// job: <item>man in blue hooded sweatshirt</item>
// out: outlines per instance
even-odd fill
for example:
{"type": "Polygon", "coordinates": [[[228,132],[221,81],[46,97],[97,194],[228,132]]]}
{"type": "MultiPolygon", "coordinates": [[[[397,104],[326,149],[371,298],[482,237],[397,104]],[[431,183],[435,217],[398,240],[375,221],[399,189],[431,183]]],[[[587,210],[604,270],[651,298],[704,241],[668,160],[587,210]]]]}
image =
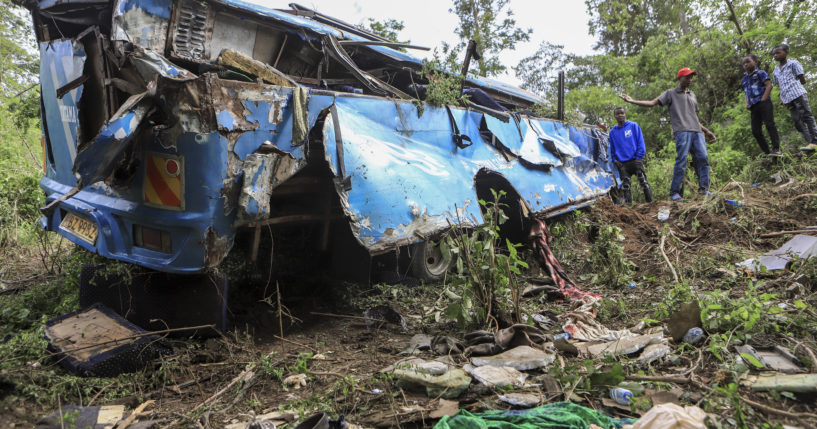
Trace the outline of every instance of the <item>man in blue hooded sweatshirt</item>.
{"type": "Polygon", "coordinates": [[[645,144],[641,128],[637,123],[626,120],[626,113],[623,107],[617,107],[614,111],[614,116],[618,124],[609,131],[610,150],[615,164],[620,174],[623,199],[628,204],[632,204],[631,183],[631,176],[635,174],[644,193],[646,202],[652,202],[652,193],[646,177],[642,161],[646,151],[645,144]]]}

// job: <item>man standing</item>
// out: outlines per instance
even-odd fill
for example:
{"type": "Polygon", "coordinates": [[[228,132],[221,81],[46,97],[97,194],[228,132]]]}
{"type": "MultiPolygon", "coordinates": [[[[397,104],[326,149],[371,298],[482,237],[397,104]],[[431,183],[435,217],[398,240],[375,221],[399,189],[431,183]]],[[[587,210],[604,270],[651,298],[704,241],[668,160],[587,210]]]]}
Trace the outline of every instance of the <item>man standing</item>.
{"type": "Polygon", "coordinates": [[[620,94],[622,99],[629,103],[646,107],[651,107],[659,105],[668,107],[676,148],[676,157],[670,191],[671,200],[681,200],[681,187],[686,171],[688,156],[691,151],[695,160],[695,166],[698,177],[699,194],[709,195],[709,168],[706,144],[704,137],[704,132],[711,142],[717,138],[713,133],[701,124],[698,117],[698,103],[695,95],[689,88],[697,72],[686,67],[677,72],[678,86],[666,91],[656,98],[648,101],[632,99],[628,94],[620,94]]]}
{"type": "Polygon", "coordinates": [[[626,113],[623,107],[617,107],[614,111],[614,116],[618,124],[609,131],[610,151],[614,162],[619,172],[622,183],[621,187],[624,201],[628,204],[632,204],[631,183],[631,176],[635,174],[644,193],[646,202],[652,202],[652,193],[646,177],[642,160],[646,151],[645,144],[640,126],[634,122],[626,120],[626,113]]]}
{"type": "Polygon", "coordinates": [[[813,151],[817,146],[817,125],[811,110],[806,90],[804,86],[805,82],[804,70],[801,64],[795,60],[786,60],[790,48],[785,44],[778,44],[773,51],[773,57],[779,64],[773,71],[775,82],[780,89],[780,100],[789,110],[796,129],[801,132],[808,145],[800,150],[813,151]]]}

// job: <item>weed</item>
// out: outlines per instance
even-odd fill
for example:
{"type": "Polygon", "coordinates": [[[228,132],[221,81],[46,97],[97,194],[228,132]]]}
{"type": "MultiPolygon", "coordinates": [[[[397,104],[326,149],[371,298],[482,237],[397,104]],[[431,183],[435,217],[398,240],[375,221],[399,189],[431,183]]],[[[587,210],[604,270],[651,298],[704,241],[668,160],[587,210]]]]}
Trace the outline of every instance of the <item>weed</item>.
{"type": "Polygon", "coordinates": [[[285,371],[284,367],[278,366],[279,361],[273,361],[274,354],[266,354],[261,357],[257,366],[262,373],[268,376],[270,376],[274,379],[279,381],[283,379],[283,376],[285,371]]]}
{"type": "MultiPolygon", "coordinates": [[[[442,67],[438,60],[424,60],[420,78],[427,79],[428,83],[426,89],[425,102],[433,106],[438,107],[449,105],[462,105],[467,98],[461,94],[463,77],[459,75],[441,71],[442,67]]],[[[418,109],[418,116],[422,116],[424,108],[423,103],[419,100],[415,100],[414,104],[418,109]]]]}
{"type": "Polygon", "coordinates": [[[688,280],[683,280],[679,283],[674,284],[665,296],[664,300],[658,303],[658,308],[655,313],[654,319],[661,320],[667,319],[672,314],[683,304],[697,300],[693,293],[688,280]]]}
{"type": "Polygon", "coordinates": [[[613,286],[621,286],[630,281],[634,271],[635,265],[625,257],[622,242],[626,239],[620,227],[613,225],[603,225],[599,227],[598,235],[590,250],[590,265],[597,268],[590,276],[593,282],[613,286]]]}
{"type": "Polygon", "coordinates": [[[299,353],[299,354],[296,360],[295,365],[287,367],[291,371],[300,374],[306,374],[308,371],[308,361],[313,355],[313,353],[309,352],[307,353],[299,353]]]}
{"type": "Polygon", "coordinates": [[[506,319],[507,313],[512,313],[515,322],[520,322],[519,297],[521,292],[515,277],[521,274],[520,268],[528,268],[527,263],[522,260],[518,252],[519,244],[514,244],[506,239],[505,246],[500,247],[500,226],[508,219],[498,201],[505,195],[504,191],[492,191],[494,202],[478,201],[484,209],[485,223],[474,228],[469,234],[459,229],[454,229],[440,244],[443,255],[449,261],[456,254],[456,273],[452,278],[450,285],[454,290],[449,295],[452,300],[445,312],[446,317],[457,322],[462,326],[474,323],[489,325],[500,325],[499,321],[506,319]]]}

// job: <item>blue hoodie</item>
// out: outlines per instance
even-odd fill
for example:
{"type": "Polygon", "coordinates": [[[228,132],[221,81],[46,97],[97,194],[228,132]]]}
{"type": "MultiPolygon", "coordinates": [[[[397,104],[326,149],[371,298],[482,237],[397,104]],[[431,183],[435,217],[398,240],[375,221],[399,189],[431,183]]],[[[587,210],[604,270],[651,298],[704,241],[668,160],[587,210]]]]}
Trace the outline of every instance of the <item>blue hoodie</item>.
{"type": "Polygon", "coordinates": [[[610,151],[615,161],[626,162],[635,159],[639,160],[643,158],[646,151],[644,139],[640,127],[636,122],[626,121],[623,126],[617,125],[612,128],[609,133],[610,151]]]}

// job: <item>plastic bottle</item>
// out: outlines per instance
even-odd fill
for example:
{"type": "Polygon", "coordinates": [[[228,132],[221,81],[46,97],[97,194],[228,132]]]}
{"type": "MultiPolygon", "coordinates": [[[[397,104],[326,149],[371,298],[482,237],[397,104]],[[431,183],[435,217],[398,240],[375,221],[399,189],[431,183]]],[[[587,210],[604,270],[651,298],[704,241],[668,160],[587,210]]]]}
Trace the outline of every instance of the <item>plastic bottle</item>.
{"type": "Polygon", "coordinates": [[[683,338],[683,342],[685,342],[691,345],[695,345],[702,340],[704,336],[704,332],[701,328],[697,327],[693,327],[687,331],[683,338]]]}
{"type": "Polygon", "coordinates": [[[670,209],[667,207],[661,207],[658,212],[658,213],[657,217],[660,222],[664,222],[668,220],[670,213],[670,209]]]}
{"type": "Polygon", "coordinates": [[[629,290],[630,289],[636,288],[638,285],[636,282],[632,281],[631,281],[626,284],[626,286],[629,290]]]}
{"type": "Polygon", "coordinates": [[[726,199],[725,202],[735,207],[741,207],[745,206],[745,202],[740,200],[736,200],[726,199]]]}
{"type": "Polygon", "coordinates": [[[629,405],[634,394],[629,390],[620,387],[618,388],[610,388],[610,398],[614,400],[617,403],[623,405],[629,405]]]}
{"type": "Polygon", "coordinates": [[[565,333],[561,333],[554,336],[554,340],[562,339],[567,340],[569,340],[571,337],[570,333],[564,332],[565,333]]]}

